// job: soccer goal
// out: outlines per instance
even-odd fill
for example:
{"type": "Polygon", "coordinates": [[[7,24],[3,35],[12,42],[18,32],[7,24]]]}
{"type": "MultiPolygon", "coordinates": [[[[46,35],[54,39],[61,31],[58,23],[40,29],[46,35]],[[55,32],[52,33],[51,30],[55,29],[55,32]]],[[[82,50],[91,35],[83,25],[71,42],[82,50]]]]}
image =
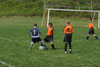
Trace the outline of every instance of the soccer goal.
{"type": "Polygon", "coordinates": [[[42,26],[47,26],[47,28],[49,23],[53,23],[55,27],[56,26],[65,26],[66,25],[65,21],[68,20],[72,21],[71,22],[71,26],[72,25],[75,27],[87,27],[87,26],[89,23],[88,19],[91,18],[86,15],[90,15],[91,16],[92,15],[91,19],[92,17],[93,20],[93,24],[94,24],[96,28],[100,28],[100,11],[94,10],[82,10],[68,9],[61,9],[49,8],[45,10],[42,23],[42,26]],[[80,14],[84,15],[80,17],[80,14]],[[61,16],[61,15],[65,15],[66,16],[61,16]],[[73,15],[75,16],[72,16],[73,15]]]}

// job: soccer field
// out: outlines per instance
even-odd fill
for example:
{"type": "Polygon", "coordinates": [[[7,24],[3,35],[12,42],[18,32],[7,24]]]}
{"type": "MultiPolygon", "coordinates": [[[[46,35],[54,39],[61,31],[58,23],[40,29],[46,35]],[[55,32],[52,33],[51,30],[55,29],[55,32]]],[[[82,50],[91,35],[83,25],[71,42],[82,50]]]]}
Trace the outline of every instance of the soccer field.
{"type": "MultiPolygon", "coordinates": [[[[96,40],[94,37],[90,36],[90,38],[87,42],[86,37],[86,36],[88,32],[88,28],[74,28],[72,47],[72,54],[64,54],[64,44],[63,40],[64,36],[63,29],[65,27],[53,27],[55,28],[54,35],[54,40],[55,46],[57,49],[58,50],[53,50],[51,49],[51,45],[46,43],[46,44],[49,48],[49,50],[39,50],[38,48],[40,45],[40,43],[37,43],[34,47],[32,51],[30,51],[29,47],[31,40],[30,36],[28,34],[29,31],[32,27],[34,23],[37,23],[38,25],[38,27],[43,34],[41,37],[43,39],[46,35],[47,29],[46,27],[42,27],[40,26],[41,24],[42,17],[4,17],[6,18],[2,17],[0,19],[0,67],[6,67],[10,65],[10,66],[17,67],[100,67],[100,40],[96,40]]],[[[100,39],[100,30],[98,29],[99,30],[95,30],[95,32],[100,39]]],[[[81,21],[81,19],[77,19],[80,21],[81,21]]],[[[75,20],[74,18],[73,22],[75,20]]],[[[72,17],[71,19],[73,19],[72,17]]],[[[56,18],[55,20],[57,20],[56,18]]]]}

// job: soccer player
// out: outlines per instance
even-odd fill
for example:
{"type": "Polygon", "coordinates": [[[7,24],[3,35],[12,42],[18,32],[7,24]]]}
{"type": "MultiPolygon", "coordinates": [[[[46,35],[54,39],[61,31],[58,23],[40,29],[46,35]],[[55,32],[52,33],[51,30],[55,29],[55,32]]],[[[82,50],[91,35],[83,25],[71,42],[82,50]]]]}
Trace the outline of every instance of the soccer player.
{"type": "Polygon", "coordinates": [[[52,49],[56,49],[55,48],[53,40],[53,32],[54,30],[53,25],[54,24],[50,23],[48,25],[48,30],[47,35],[44,39],[43,41],[43,45],[44,45],[46,41],[48,43],[49,41],[52,47],[52,49]]]}
{"type": "Polygon", "coordinates": [[[30,49],[32,50],[32,46],[37,42],[41,42],[41,46],[44,46],[45,46],[46,50],[47,49],[46,45],[45,44],[43,45],[40,37],[39,38],[39,34],[41,34],[42,33],[38,30],[40,29],[37,29],[37,24],[34,24],[33,28],[29,31],[29,35],[32,37],[32,41],[30,45],[30,49]]]}
{"type": "Polygon", "coordinates": [[[89,26],[88,24],[89,31],[87,35],[86,40],[88,40],[90,35],[93,35],[96,39],[97,41],[98,39],[98,38],[94,32],[94,25],[92,23],[92,19],[90,17],[89,22],[89,26]]]}
{"type": "Polygon", "coordinates": [[[65,55],[67,52],[67,46],[69,43],[69,51],[71,54],[72,50],[71,46],[72,38],[72,33],[74,32],[73,28],[70,24],[70,21],[69,20],[65,22],[68,24],[65,26],[64,30],[65,38],[64,36],[65,48],[65,55]]]}

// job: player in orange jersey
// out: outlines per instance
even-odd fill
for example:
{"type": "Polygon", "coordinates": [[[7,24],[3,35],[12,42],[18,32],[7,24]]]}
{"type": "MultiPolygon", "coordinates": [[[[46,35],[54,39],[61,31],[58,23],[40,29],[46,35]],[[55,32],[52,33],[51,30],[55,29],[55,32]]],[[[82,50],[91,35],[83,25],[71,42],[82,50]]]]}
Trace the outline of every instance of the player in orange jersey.
{"type": "Polygon", "coordinates": [[[49,41],[52,47],[52,49],[55,49],[53,39],[53,32],[54,30],[53,25],[54,24],[50,23],[48,25],[48,30],[47,35],[44,39],[43,41],[43,46],[45,43],[44,42],[47,42],[48,43],[49,41]]]}
{"type": "Polygon", "coordinates": [[[65,37],[64,36],[65,48],[65,55],[67,52],[67,45],[69,42],[69,51],[71,54],[72,50],[71,46],[72,38],[72,33],[74,32],[73,27],[70,25],[70,21],[69,20],[65,22],[67,23],[67,24],[64,29],[65,37]]]}
{"type": "Polygon", "coordinates": [[[94,25],[92,23],[92,19],[89,19],[89,26],[88,24],[89,31],[87,35],[86,40],[88,40],[90,35],[93,35],[96,39],[97,41],[98,39],[98,38],[94,32],[94,25]]]}

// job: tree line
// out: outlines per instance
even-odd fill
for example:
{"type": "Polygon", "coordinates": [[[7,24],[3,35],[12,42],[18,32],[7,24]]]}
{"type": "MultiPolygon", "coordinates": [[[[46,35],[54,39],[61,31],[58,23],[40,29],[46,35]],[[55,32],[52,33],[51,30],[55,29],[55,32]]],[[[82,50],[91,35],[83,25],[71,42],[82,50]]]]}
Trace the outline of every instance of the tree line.
{"type": "MultiPolygon", "coordinates": [[[[0,16],[42,16],[43,14],[43,12],[44,0],[0,0],[0,16]]],[[[46,0],[46,4],[48,5],[52,5],[65,6],[70,6],[85,7],[91,7],[91,0],[46,0]]],[[[99,10],[100,8],[100,0],[92,0],[93,2],[92,1],[93,7],[94,10],[99,10]]],[[[60,13],[58,12],[52,12],[52,14],[57,15],[60,13]]],[[[63,12],[61,12],[61,16],[65,15],[65,13],[63,12]]],[[[66,16],[69,14],[69,16],[72,14],[67,13],[66,12],[66,16]]],[[[80,14],[76,12],[75,15],[78,14],[80,14]]],[[[63,7],[58,7],[61,8],[65,8],[63,7]]],[[[83,15],[81,12],[80,15],[83,15]]],[[[83,9],[88,9],[86,8],[85,8],[83,9]]],[[[77,9],[76,7],[75,9],[77,9]]]]}

